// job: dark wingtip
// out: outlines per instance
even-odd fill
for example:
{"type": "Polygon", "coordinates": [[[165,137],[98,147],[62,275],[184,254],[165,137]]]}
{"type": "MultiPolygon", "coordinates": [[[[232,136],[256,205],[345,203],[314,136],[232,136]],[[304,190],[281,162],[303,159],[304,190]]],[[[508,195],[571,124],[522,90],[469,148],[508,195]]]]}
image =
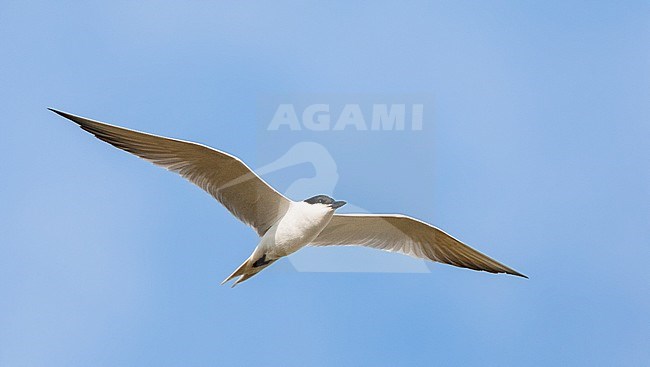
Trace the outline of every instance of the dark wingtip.
{"type": "Polygon", "coordinates": [[[77,124],[81,125],[81,122],[78,120],[83,119],[78,116],[52,108],[48,107],[47,109],[59,115],[76,123],[77,124]]]}
{"type": "Polygon", "coordinates": [[[65,112],[52,108],[48,107],[47,109],[63,117],[70,119],[71,118],[69,117],[73,115],[71,115],[65,112]]]}
{"type": "Polygon", "coordinates": [[[521,273],[515,271],[513,272],[508,272],[508,274],[509,274],[525,278],[525,279],[529,279],[529,277],[521,273]]]}

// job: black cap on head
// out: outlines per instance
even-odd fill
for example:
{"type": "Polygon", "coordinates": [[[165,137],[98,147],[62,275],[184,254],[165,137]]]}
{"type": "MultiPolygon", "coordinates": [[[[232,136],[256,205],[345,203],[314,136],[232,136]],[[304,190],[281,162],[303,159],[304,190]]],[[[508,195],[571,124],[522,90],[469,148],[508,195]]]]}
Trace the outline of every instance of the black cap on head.
{"type": "Polygon", "coordinates": [[[326,195],[318,195],[305,200],[304,201],[310,204],[323,204],[328,205],[334,202],[334,199],[326,195]]]}
{"type": "Polygon", "coordinates": [[[346,204],[346,202],[344,201],[336,201],[332,198],[326,195],[318,195],[305,200],[303,201],[306,202],[310,204],[320,204],[327,205],[333,208],[334,209],[338,208],[346,204]]]}

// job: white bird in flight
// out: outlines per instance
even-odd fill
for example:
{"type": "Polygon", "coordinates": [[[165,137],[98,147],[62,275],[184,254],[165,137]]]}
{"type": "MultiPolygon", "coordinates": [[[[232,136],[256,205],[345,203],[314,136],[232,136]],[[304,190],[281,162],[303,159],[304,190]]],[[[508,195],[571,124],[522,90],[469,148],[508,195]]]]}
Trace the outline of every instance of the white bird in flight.
{"type": "Polygon", "coordinates": [[[346,204],[346,201],[337,201],[326,195],[318,195],[302,201],[292,201],[281,194],[265,182],[237,157],[201,144],[148,134],[88,119],[50,108],[54,112],[72,121],[101,140],[180,175],[209,193],[236,217],[254,229],[261,238],[257,246],[248,259],[224,280],[222,284],[236,278],[233,287],[257,274],[274,262],[306,246],[341,246],[356,245],[409,255],[414,257],[476,270],[527,277],[468,246],[439,229],[427,223],[408,216],[397,214],[335,214],[335,210],[346,204]]]}

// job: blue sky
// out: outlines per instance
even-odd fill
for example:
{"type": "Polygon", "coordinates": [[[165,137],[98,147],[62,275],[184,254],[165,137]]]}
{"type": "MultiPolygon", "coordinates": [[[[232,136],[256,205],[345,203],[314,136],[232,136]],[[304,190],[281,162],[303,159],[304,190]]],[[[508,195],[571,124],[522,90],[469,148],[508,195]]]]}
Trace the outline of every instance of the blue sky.
{"type": "MultiPolygon", "coordinates": [[[[86,1],[82,2],[6,1],[0,2],[0,73],[2,180],[0,204],[0,366],[107,366],[130,365],[189,366],[257,364],[291,366],[497,365],[501,366],[596,365],[639,366],[650,362],[650,144],[650,5],[646,1],[604,2],[335,2],[86,1]],[[338,169],[334,195],[370,212],[404,212],[429,221],[529,276],[529,280],[429,264],[427,273],[298,272],[285,260],[233,290],[218,284],[252,252],[258,238],[206,194],[172,174],[103,144],[44,108],[48,106],[145,131],[197,141],[234,153],[256,168],[271,163],[299,141],[311,141],[327,149],[338,169]],[[292,103],[400,103],[425,103],[422,131],[268,132],[269,110],[279,99],[292,103]]],[[[314,177],[313,168],[303,164],[265,177],[283,191],[302,177],[314,177]]]]}

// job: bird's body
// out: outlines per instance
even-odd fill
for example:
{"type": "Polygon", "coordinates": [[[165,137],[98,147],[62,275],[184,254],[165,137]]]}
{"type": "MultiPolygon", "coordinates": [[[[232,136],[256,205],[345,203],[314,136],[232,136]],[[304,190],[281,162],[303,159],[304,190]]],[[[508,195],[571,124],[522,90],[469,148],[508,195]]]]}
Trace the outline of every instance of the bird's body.
{"type": "Polygon", "coordinates": [[[325,195],[318,195],[303,201],[292,201],[277,192],[235,156],[198,144],[139,132],[99,122],[51,109],[55,113],[71,120],[103,141],[177,173],[208,192],[240,220],[254,228],[260,237],[259,243],[249,258],[223,282],[237,278],[233,286],[253,276],[280,258],[290,255],[305,246],[359,245],[467,268],[495,273],[505,273],[525,277],[520,273],[475,250],[428,223],[407,216],[395,214],[335,214],[336,209],[344,205],[345,201],[337,201],[325,195]]]}
{"type": "Polygon", "coordinates": [[[322,204],[310,204],[304,202],[292,202],[287,212],[261,239],[258,246],[266,255],[272,259],[278,259],[291,254],[313,241],[327,225],[330,221],[334,214],[334,209],[322,204]]]}
{"type": "MultiPolygon", "coordinates": [[[[224,283],[238,276],[254,275],[275,261],[291,254],[312,242],[328,224],[333,216],[335,210],[323,204],[309,204],[305,202],[291,202],[289,208],[283,217],[263,235],[253,253],[236,271],[223,281],[224,283]]],[[[246,279],[241,278],[235,284],[246,279]]]]}

